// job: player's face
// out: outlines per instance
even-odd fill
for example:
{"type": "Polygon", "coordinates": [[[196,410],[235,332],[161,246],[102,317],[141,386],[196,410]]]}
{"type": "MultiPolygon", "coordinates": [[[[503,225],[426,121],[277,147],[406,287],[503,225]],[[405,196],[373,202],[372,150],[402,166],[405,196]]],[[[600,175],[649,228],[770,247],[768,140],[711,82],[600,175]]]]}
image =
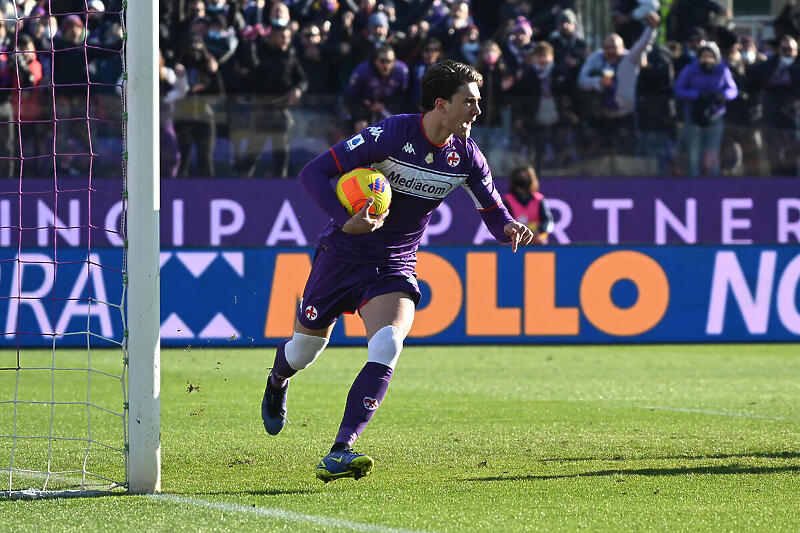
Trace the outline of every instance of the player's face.
{"type": "Polygon", "coordinates": [[[469,137],[471,130],[471,126],[481,112],[479,105],[480,97],[480,92],[477,83],[471,82],[460,87],[458,91],[453,96],[447,106],[447,124],[451,132],[461,137],[465,138],[469,137]]]}

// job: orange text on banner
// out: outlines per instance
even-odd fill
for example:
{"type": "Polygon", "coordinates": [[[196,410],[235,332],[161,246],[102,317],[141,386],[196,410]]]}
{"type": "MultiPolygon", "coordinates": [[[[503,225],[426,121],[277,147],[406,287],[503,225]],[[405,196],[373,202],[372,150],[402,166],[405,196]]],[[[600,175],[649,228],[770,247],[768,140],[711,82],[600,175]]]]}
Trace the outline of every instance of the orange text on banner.
{"type": "Polygon", "coordinates": [[[539,253],[526,253],[525,258],[525,271],[524,304],[525,315],[524,322],[525,334],[533,336],[559,335],[574,336],[579,335],[579,310],[575,307],[556,308],[556,254],[552,252],[541,252],[539,253]]]}
{"type": "Polygon", "coordinates": [[[521,332],[521,312],[519,308],[501,308],[497,306],[498,293],[497,274],[497,252],[468,252],[466,258],[466,294],[466,332],[469,337],[473,335],[494,336],[519,336],[521,332]]]}
{"type": "Polygon", "coordinates": [[[304,287],[311,270],[311,261],[307,253],[280,253],[276,255],[274,272],[271,287],[264,333],[264,337],[292,337],[298,303],[302,296],[304,287]]]}
{"type": "Polygon", "coordinates": [[[587,269],[581,282],[580,293],[581,306],[586,317],[596,328],[608,334],[620,336],[632,336],[645,333],[659,323],[666,312],[670,298],[668,279],[661,266],[649,256],[638,252],[628,251],[620,251],[607,254],[594,261],[587,269]],[[611,291],[614,284],[623,279],[631,280],[638,288],[638,299],[631,307],[624,309],[615,305],[611,297],[611,291]]]}

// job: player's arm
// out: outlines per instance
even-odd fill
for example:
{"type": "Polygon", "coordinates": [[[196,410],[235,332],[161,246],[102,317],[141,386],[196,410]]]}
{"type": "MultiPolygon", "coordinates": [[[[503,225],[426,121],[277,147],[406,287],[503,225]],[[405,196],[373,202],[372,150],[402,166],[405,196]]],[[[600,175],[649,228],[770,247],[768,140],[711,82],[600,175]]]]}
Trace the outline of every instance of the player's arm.
{"type": "Polygon", "coordinates": [[[386,142],[389,136],[382,131],[391,127],[387,119],[335,145],[309,162],[298,175],[298,180],[316,202],[344,232],[356,234],[373,232],[381,227],[389,211],[376,216],[369,215],[368,210],[373,202],[368,202],[360,211],[351,217],[340,203],[329,181],[354,168],[367,166],[374,161],[380,161],[386,158],[391,147],[391,142],[386,142]],[[382,136],[385,142],[379,142],[382,136]]]}
{"type": "Polygon", "coordinates": [[[534,238],[533,232],[525,225],[513,219],[508,212],[493,182],[491,174],[488,174],[481,179],[468,179],[465,187],[472,197],[486,227],[498,241],[512,244],[512,252],[516,252],[518,246],[531,243],[534,238]]]}

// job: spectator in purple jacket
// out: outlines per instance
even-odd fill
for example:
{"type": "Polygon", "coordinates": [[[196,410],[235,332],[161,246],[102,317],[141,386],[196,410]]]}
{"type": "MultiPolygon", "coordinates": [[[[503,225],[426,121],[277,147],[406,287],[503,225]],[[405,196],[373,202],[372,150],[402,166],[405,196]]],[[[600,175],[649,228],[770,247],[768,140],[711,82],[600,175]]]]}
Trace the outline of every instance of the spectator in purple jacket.
{"type": "Polygon", "coordinates": [[[699,176],[703,165],[708,175],[718,176],[720,168],[719,154],[724,130],[724,117],[726,109],[726,102],[735,99],[739,93],[728,66],[722,61],[720,51],[715,43],[709,42],[698,50],[698,58],[681,72],[675,87],[676,96],[684,102],[684,147],[687,151],[689,176],[699,176]]]}
{"type": "Polygon", "coordinates": [[[353,72],[346,90],[346,99],[350,112],[351,121],[355,127],[354,131],[359,131],[368,124],[380,121],[392,115],[406,111],[407,94],[409,79],[409,69],[404,63],[396,59],[394,49],[387,44],[377,49],[371,60],[360,63],[353,72]]]}

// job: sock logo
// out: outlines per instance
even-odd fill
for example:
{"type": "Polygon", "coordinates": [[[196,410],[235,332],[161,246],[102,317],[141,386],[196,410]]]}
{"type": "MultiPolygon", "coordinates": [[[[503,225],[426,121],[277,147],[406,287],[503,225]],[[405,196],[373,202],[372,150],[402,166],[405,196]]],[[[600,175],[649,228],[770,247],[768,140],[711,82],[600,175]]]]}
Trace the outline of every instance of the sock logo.
{"type": "Polygon", "coordinates": [[[379,405],[379,401],[376,399],[371,397],[365,396],[363,399],[363,403],[364,407],[368,410],[373,411],[377,409],[379,405]]]}

